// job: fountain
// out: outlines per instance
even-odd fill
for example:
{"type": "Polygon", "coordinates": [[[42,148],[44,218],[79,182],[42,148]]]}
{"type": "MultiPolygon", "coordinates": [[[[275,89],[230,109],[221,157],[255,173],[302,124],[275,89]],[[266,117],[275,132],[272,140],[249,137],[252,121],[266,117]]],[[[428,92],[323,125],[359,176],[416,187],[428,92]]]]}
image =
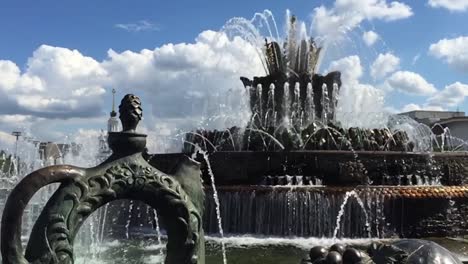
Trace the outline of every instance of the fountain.
{"type": "MultiPolygon", "coordinates": [[[[296,35],[289,35],[283,43],[265,40],[264,49],[264,61],[268,76],[241,79],[250,100],[251,118],[246,128],[234,127],[224,130],[210,130],[202,129],[186,134],[183,153],[190,154],[201,151],[206,154],[194,155],[202,164],[203,178],[208,191],[206,209],[205,230],[209,233],[248,234],[272,236],[327,237],[376,237],[380,238],[401,237],[457,236],[467,234],[468,227],[463,216],[467,210],[468,154],[464,152],[421,152],[422,143],[403,130],[389,127],[372,129],[354,127],[346,128],[335,119],[341,84],[340,72],[333,72],[324,76],[315,73],[321,50],[311,38],[303,39],[296,35]],[[447,219],[446,212],[450,207],[455,212],[447,219]],[[210,186],[213,178],[209,175],[214,175],[217,190],[210,186]],[[211,192],[217,192],[219,202],[212,199],[211,192]],[[346,194],[350,192],[354,194],[348,201],[346,194]],[[223,226],[219,227],[220,214],[223,226]],[[342,208],[343,201],[349,202],[342,208]]],[[[170,173],[173,166],[182,154],[160,154],[150,156],[149,163],[170,173]]],[[[295,28],[296,19],[292,16],[288,28],[295,28]]],[[[289,34],[296,34],[293,29],[289,34]]]]}
{"type": "MultiPolygon", "coordinates": [[[[186,133],[183,151],[179,153],[144,155],[145,161],[169,175],[177,174],[178,165],[188,154],[200,163],[206,194],[203,226],[208,235],[220,236],[222,262],[227,264],[224,235],[250,235],[264,237],[285,237],[294,240],[313,237],[325,237],[333,241],[344,238],[368,238],[377,239],[442,237],[467,235],[468,226],[464,218],[467,211],[468,154],[464,152],[427,152],[427,139],[418,140],[404,130],[390,126],[372,129],[344,126],[336,119],[342,75],[337,71],[324,75],[315,73],[321,50],[312,38],[302,39],[296,43],[298,36],[289,36],[285,44],[267,40],[264,45],[266,76],[241,79],[250,103],[251,117],[246,127],[233,127],[223,130],[199,130],[186,133]]],[[[105,228],[108,238],[137,238],[142,236],[140,231],[132,232],[157,215],[151,210],[144,210],[144,204],[125,201],[119,204],[109,204],[105,228]]],[[[402,245],[407,240],[398,240],[400,244],[383,243],[370,245],[361,252],[377,259],[390,247],[403,258],[415,257],[402,245]]],[[[409,248],[418,245],[439,252],[437,246],[415,239],[409,248]]],[[[335,252],[330,248],[320,248],[321,252],[335,252]]],[[[313,263],[310,255],[306,263],[313,263]]],[[[158,231],[158,242],[162,231],[158,231]]],[[[290,23],[294,24],[296,20],[292,18],[290,23]]]]}
{"type": "MultiPolygon", "coordinates": [[[[417,142],[406,131],[392,127],[369,129],[343,126],[336,118],[342,83],[340,71],[321,75],[316,73],[322,50],[313,39],[298,35],[295,16],[290,18],[287,38],[283,43],[270,39],[265,40],[263,61],[268,76],[240,78],[250,102],[251,117],[246,127],[233,127],[221,131],[201,129],[187,133],[182,153],[148,154],[145,149],[146,136],[135,132],[136,126],[142,115],[139,99],[129,94],[121,101],[120,114],[123,132],[109,132],[108,141],[113,154],[96,167],[86,169],[64,165],[43,168],[25,177],[10,194],[2,219],[1,240],[3,263],[73,263],[75,258],[73,246],[76,234],[83,223],[97,208],[102,208],[92,229],[97,236],[90,239],[103,243],[104,238],[144,239],[146,234],[142,224],[151,218],[159,246],[167,240],[166,263],[204,263],[204,232],[219,237],[223,264],[228,262],[224,235],[253,235],[263,237],[284,237],[296,240],[313,237],[329,238],[333,243],[342,238],[415,238],[468,235],[468,223],[463,219],[468,211],[468,154],[464,152],[425,152],[425,143],[417,142]],[[53,182],[61,184],[44,208],[32,230],[25,255],[21,244],[21,216],[28,200],[39,188],[53,182]]],[[[416,260],[426,264],[438,257],[445,259],[443,263],[459,263],[448,251],[434,243],[418,240],[398,239],[394,241],[376,242],[361,248],[336,244],[329,247],[313,247],[302,263],[359,263],[411,263],[416,260]]],[[[111,111],[113,127],[117,127],[116,112],[111,111]]],[[[126,261],[127,250],[118,256],[126,261]]]]}

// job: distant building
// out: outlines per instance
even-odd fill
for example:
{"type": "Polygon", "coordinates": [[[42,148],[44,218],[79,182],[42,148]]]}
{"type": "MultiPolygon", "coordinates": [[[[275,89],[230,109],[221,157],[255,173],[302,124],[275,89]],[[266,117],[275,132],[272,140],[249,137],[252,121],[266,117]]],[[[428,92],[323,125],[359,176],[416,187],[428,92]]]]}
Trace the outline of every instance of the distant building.
{"type": "MultiPolygon", "coordinates": [[[[10,177],[15,175],[17,169],[16,160],[14,156],[10,154],[7,154],[4,150],[0,150],[0,179],[3,178],[10,178],[10,177]]],[[[0,186],[2,185],[0,182],[0,186]]]]}
{"type": "Polygon", "coordinates": [[[441,120],[445,120],[455,118],[461,117],[465,117],[465,113],[464,112],[456,111],[432,111],[420,110],[416,110],[414,111],[413,111],[401,113],[398,115],[404,115],[410,117],[415,120],[419,122],[430,126],[437,123],[440,123],[441,120]]]}
{"type": "Polygon", "coordinates": [[[455,111],[431,111],[417,110],[403,113],[399,115],[404,115],[410,117],[415,120],[421,123],[428,125],[432,130],[434,134],[440,136],[444,136],[444,140],[450,140],[453,148],[458,146],[458,150],[468,150],[468,116],[465,116],[465,112],[455,111]]]}
{"type": "Polygon", "coordinates": [[[73,142],[68,144],[68,143],[41,142],[40,142],[39,141],[38,146],[39,156],[40,160],[45,161],[45,166],[52,165],[63,164],[63,159],[66,155],[70,154],[73,156],[78,156],[81,150],[81,145],[77,144],[73,142]]]}
{"type": "Polygon", "coordinates": [[[99,151],[97,157],[98,164],[106,160],[112,153],[112,152],[109,147],[108,144],[107,140],[109,131],[110,132],[118,132],[120,129],[120,122],[118,118],[117,119],[117,114],[115,110],[115,89],[113,89],[112,92],[113,96],[112,101],[112,111],[110,112],[110,116],[107,123],[107,132],[103,131],[102,129],[101,134],[99,137],[99,151]]]}
{"type": "Polygon", "coordinates": [[[113,89],[112,92],[113,96],[112,103],[112,110],[110,113],[110,117],[108,120],[108,132],[118,132],[119,130],[120,123],[117,117],[117,114],[115,110],[115,89],[113,89]]]}

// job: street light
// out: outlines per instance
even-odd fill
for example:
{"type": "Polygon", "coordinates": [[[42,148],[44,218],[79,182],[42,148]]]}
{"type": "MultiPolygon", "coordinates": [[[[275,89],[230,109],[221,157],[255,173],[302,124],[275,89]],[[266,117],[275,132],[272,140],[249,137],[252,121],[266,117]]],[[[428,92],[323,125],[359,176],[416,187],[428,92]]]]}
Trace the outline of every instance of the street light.
{"type": "Polygon", "coordinates": [[[16,137],[15,153],[15,157],[17,157],[18,145],[18,143],[19,137],[23,134],[19,131],[14,131],[13,130],[12,135],[16,137]]]}
{"type": "Polygon", "coordinates": [[[15,152],[16,168],[16,173],[19,173],[19,160],[17,155],[18,149],[18,143],[19,137],[23,134],[19,131],[14,131],[13,130],[12,135],[16,137],[15,152]]]}

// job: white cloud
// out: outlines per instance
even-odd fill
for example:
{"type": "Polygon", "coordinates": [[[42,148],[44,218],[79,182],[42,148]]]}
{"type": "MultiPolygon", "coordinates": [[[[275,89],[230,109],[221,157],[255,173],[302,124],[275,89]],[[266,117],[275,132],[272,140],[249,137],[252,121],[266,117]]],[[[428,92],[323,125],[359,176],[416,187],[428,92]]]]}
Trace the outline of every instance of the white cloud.
{"type": "Polygon", "coordinates": [[[419,110],[422,108],[417,104],[411,103],[406,105],[402,108],[402,112],[407,112],[412,111],[419,110]]]}
{"type": "Polygon", "coordinates": [[[379,35],[373,31],[367,31],[363,33],[362,37],[364,41],[367,46],[371,46],[379,39],[379,35]]]}
{"type": "Polygon", "coordinates": [[[19,124],[24,123],[30,121],[32,117],[27,115],[0,115],[0,124],[5,123],[10,123],[19,124]]]}
{"type": "Polygon", "coordinates": [[[392,21],[407,18],[413,15],[412,8],[402,2],[394,1],[389,3],[385,0],[337,0],[332,8],[327,8],[323,5],[314,9],[312,25],[315,35],[328,39],[334,40],[339,39],[348,32],[354,29],[364,20],[375,20],[392,21]]]}
{"type": "Polygon", "coordinates": [[[382,109],[384,108],[384,91],[369,84],[364,84],[360,82],[360,79],[363,74],[363,69],[359,57],[354,55],[342,58],[331,63],[327,71],[341,71],[342,86],[340,92],[338,105],[337,118],[344,126],[377,127],[381,126],[386,120],[381,118],[382,109]]]}
{"type": "Polygon", "coordinates": [[[239,120],[245,118],[245,109],[241,108],[242,101],[246,99],[242,94],[245,90],[239,79],[240,76],[251,77],[265,74],[259,58],[254,47],[241,38],[228,39],[225,34],[212,31],[204,31],[196,38],[195,43],[166,44],[152,51],[144,50],[138,53],[129,51],[121,53],[109,52],[109,58],[102,65],[110,74],[112,81],[116,83],[116,87],[122,87],[127,90],[134,89],[139,89],[143,90],[148,101],[153,104],[152,109],[155,116],[165,118],[177,118],[184,117],[192,122],[198,122],[205,116],[232,114],[232,118],[239,120]],[[234,107],[231,109],[220,109],[223,107],[234,107]]]}
{"type": "Polygon", "coordinates": [[[335,3],[335,8],[343,12],[357,12],[365,16],[365,18],[372,20],[373,19],[380,19],[386,21],[391,21],[406,18],[412,15],[412,11],[410,7],[404,3],[396,1],[388,2],[385,0],[337,0],[335,3]]]}
{"type": "Polygon", "coordinates": [[[415,55],[412,60],[412,65],[414,66],[420,58],[421,56],[421,54],[419,53],[415,55]]]}
{"type": "Polygon", "coordinates": [[[103,87],[108,73],[101,67],[100,63],[89,57],[84,56],[77,50],[41,45],[28,60],[25,71],[21,72],[18,66],[10,61],[0,61],[0,94],[4,95],[0,100],[0,114],[33,115],[31,116],[58,118],[66,118],[76,116],[93,116],[101,114],[101,99],[105,91],[103,87]]]}
{"type": "Polygon", "coordinates": [[[399,58],[394,55],[390,53],[386,53],[384,54],[379,54],[375,61],[374,61],[370,67],[370,72],[371,76],[375,79],[380,79],[395,71],[399,68],[400,60],[399,58]]]}
{"type": "Polygon", "coordinates": [[[434,94],[437,91],[433,84],[427,82],[423,77],[416,73],[407,71],[398,71],[390,76],[386,81],[386,85],[392,89],[409,94],[415,95],[426,96],[434,94]]]}
{"type": "Polygon", "coordinates": [[[451,11],[464,11],[468,10],[468,0],[429,0],[428,3],[431,7],[438,8],[443,8],[447,9],[451,11]]]}
{"type": "Polygon", "coordinates": [[[466,96],[468,96],[468,84],[463,84],[459,82],[454,83],[447,86],[441,91],[440,91],[433,96],[428,99],[428,104],[434,106],[445,107],[443,108],[452,107],[460,106],[459,105],[464,102],[466,96]]]}
{"type": "Polygon", "coordinates": [[[423,110],[438,111],[444,111],[444,108],[440,107],[441,106],[424,105],[420,105],[412,103],[406,105],[402,108],[401,112],[407,112],[419,110],[423,110]]]}
{"type": "Polygon", "coordinates": [[[331,62],[329,67],[327,71],[329,72],[334,71],[340,71],[341,73],[341,78],[343,83],[345,83],[354,82],[359,80],[363,73],[363,69],[360,62],[360,58],[356,55],[352,55],[352,56],[345,57],[335,61],[331,62]]]}
{"type": "MultiPolygon", "coordinates": [[[[145,110],[145,120],[162,122],[166,119],[184,119],[180,123],[182,129],[191,129],[207,117],[220,116],[211,120],[210,126],[225,127],[246,122],[249,111],[246,101],[245,90],[239,77],[243,76],[250,77],[264,75],[263,67],[254,47],[238,37],[229,40],[225,34],[212,31],[204,31],[191,43],[167,44],[152,50],[115,52],[109,49],[107,58],[100,62],[75,50],[44,45],[40,46],[29,59],[25,69],[21,71],[17,65],[10,61],[0,61],[0,128],[5,131],[9,131],[17,125],[34,127],[35,134],[48,135],[43,131],[50,131],[49,138],[65,135],[60,131],[50,132],[60,123],[75,124],[104,114],[102,109],[105,91],[115,87],[120,94],[134,93],[142,97],[145,110]],[[41,125],[46,117],[47,126],[41,125]],[[55,123],[56,117],[63,120],[55,123]]],[[[105,127],[105,119],[101,124],[105,127]]]]}
{"type": "Polygon", "coordinates": [[[117,24],[113,25],[117,28],[125,30],[131,32],[152,31],[157,31],[161,29],[155,24],[149,21],[145,20],[141,20],[135,23],[119,24],[117,24]]]}
{"type": "Polygon", "coordinates": [[[437,58],[442,59],[452,67],[462,72],[468,72],[468,36],[462,36],[457,38],[451,39],[443,39],[435,43],[430,45],[429,53],[437,58]]]}
{"type": "Polygon", "coordinates": [[[16,138],[9,133],[8,133],[1,131],[0,132],[0,150],[8,150],[12,151],[16,140],[16,138]]]}
{"type": "Polygon", "coordinates": [[[18,78],[20,71],[16,64],[12,63],[14,62],[4,60],[0,60],[0,89],[8,91],[13,89],[14,88],[18,78]]]}

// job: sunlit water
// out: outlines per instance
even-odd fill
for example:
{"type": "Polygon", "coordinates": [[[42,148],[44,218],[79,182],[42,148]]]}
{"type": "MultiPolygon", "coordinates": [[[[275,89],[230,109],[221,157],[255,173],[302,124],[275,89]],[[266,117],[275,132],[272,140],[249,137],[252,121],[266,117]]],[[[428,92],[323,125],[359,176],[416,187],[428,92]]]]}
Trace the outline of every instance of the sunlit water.
{"type": "MultiPolygon", "coordinates": [[[[324,238],[286,238],[264,237],[240,236],[226,237],[223,240],[226,246],[226,251],[227,257],[230,263],[246,264],[285,264],[300,263],[300,260],[306,256],[310,248],[318,245],[327,247],[335,243],[344,243],[358,247],[363,247],[376,240],[366,239],[344,239],[336,240],[324,238]]],[[[164,256],[160,254],[162,248],[157,243],[156,239],[149,239],[145,240],[126,240],[107,242],[101,245],[101,255],[97,258],[90,258],[86,251],[79,247],[75,247],[77,255],[77,264],[109,264],[113,263],[118,264],[156,264],[163,263],[164,256]],[[121,258],[125,251],[126,258],[121,258]]],[[[468,260],[468,242],[462,239],[436,238],[428,238],[447,248],[456,254],[462,259],[468,260]]],[[[220,238],[212,237],[207,237],[206,250],[206,264],[217,264],[222,263],[223,257],[220,248],[221,247],[220,238]]]]}

